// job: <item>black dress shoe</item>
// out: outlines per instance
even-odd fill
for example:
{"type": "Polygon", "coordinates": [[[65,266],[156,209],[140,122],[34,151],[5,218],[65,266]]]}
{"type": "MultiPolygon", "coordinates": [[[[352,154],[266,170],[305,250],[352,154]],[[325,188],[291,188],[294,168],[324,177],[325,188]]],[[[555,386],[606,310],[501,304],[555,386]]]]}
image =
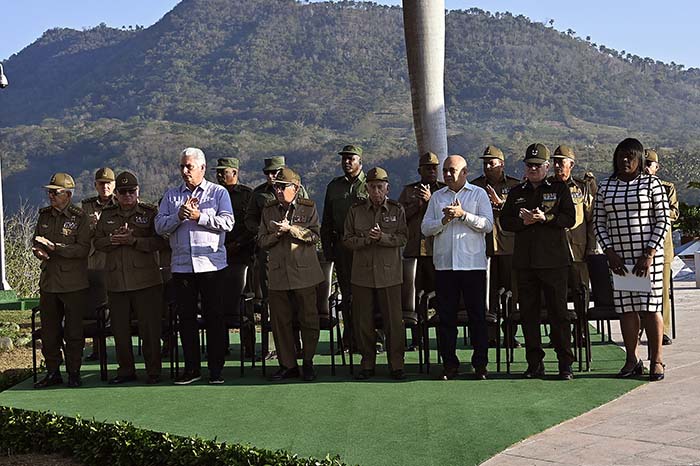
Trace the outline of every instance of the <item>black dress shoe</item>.
{"type": "Polygon", "coordinates": [[[664,334],[662,338],[662,345],[665,346],[671,345],[673,342],[673,341],[668,335],[664,334]]]}
{"type": "Polygon", "coordinates": [[[644,366],[642,360],[638,359],[635,365],[628,369],[624,367],[620,370],[616,377],[619,378],[626,378],[630,377],[634,375],[636,376],[643,375],[644,371],[644,366]]]}
{"type": "Polygon", "coordinates": [[[404,380],[407,378],[403,369],[398,369],[396,370],[392,370],[390,373],[390,377],[394,380],[404,380]]]}
{"type": "Polygon", "coordinates": [[[558,376],[560,380],[573,380],[574,377],[573,372],[571,365],[567,364],[559,364],[559,372],[558,376]]]}
{"type": "Polygon", "coordinates": [[[67,387],[72,388],[77,388],[82,386],[82,383],[81,378],[79,373],[75,373],[73,374],[69,374],[68,376],[68,380],[67,387]]]}
{"type": "Polygon", "coordinates": [[[136,381],[137,379],[136,375],[132,374],[132,375],[123,376],[119,376],[119,375],[111,379],[107,382],[111,385],[115,385],[124,384],[124,383],[136,381]]]}
{"type": "Polygon", "coordinates": [[[63,383],[61,375],[59,371],[50,372],[45,375],[45,377],[35,383],[33,386],[36,389],[40,389],[45,388],[50,386],[59,385],[63,383]]]}
{"type": "Polygon", "coordinates": [[[474,373],[476,381],[477,380],[486,380],[488,375],[488,372],[486,367],[480,367],[475,369],[474,373]]]}
{"type": "Polygon", "coordinates": [[[270,381],[276,382],[292,378],[298,378],[300,374],[298,365],[292,368],[288,368],[281,366],[279,370],[269,378],[270,381]]]}
{"type": "Polygon", "coordinates": [[[652,382],[663,380],[665,377],[665,364],[658,362],[652,362],[650,365],[649,377],[649,381],[652,382]],[[663,371],[658,373],[656,370],[657,366],[661,367],[663,371]]]}
{"type": "Polygon", "coordinates": [[[361,369],[355,376],[356,381],[357,380],[366,380],[374,376],[375,374],[375,370],[373,369],[361,369]]]}
{"type": "Polygon", "coordinates": [[[317,377],[315,370],[311,361],[304,361],[302,369],[303,371],[303,380],[307,382],[314,381],[317,377]]]}
{"type": "Polygon", "coordinates": [[[537,365],[528,365],[527,370],[523,373],[523,377],[527,379],[538,378],[543,377],[545,373],[544,363],[540,361],[537,365]]]}

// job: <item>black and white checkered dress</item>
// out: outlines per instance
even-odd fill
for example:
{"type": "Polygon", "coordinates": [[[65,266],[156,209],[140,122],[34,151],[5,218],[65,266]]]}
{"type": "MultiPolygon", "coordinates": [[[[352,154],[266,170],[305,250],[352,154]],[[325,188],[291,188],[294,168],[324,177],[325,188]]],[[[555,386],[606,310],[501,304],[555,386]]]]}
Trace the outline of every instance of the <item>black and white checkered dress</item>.
{"type": "Polygon", "coordinates": [[[651,293],[623,291],[613,291],[616,312],[660,312],[662,308],[663,274],[663,245],[665,233],[670,226],[668,197],[659,179],[655,176],[643,174],[628,183],[615,178],[608,178],[601,183],[596,197],[594,215],[594,229],[596,237],[603,249],[612,248],[622,259],[625,263],[635,263],[648,247],[657,250],[650,271],[652,289],[651,293]]]}

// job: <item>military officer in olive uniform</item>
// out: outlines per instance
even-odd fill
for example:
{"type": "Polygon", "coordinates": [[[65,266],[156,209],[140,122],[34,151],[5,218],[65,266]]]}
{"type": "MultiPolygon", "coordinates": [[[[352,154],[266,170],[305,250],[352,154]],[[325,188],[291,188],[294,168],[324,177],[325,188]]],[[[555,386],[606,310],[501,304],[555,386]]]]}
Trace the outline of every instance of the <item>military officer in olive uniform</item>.
{"type": "MultiPolygon", "coordinates": [[[[115,180],[114,170],[104,167],[97,170],[95,174],[94,187],[97,195],[82,200],[81,204],[82,208],[90,220],[91,231],[94,235],[95,228],[100,217],[103,208],[116,205],[116,200],[114,196],[115,180]]],[[[88,259],[88,276],[91,284],[90,291],[90,296],[93,301],[97,303],[107,303],[107,295],[104,286],[105,281],[104,277],[105,259],[105,253],[96,250],[93,243],[88,259]]],[[[98,346],[94,340],[92,346],[92,351],[85,359],[89,361],[93,361],[98,359],[98,346]]],[[[88,318],[95,318],[91,315],[87,315],[88,318]]],[[[95,310],[90,310],[87,312],[92,312],[95,310]]]]}
{"type": "MultiPolygon", "coordinates": [[[[505,158],[503,152],[493,145],[488,145],[480,158],[483,162],[483,174],[470,182],[485,190],[491,203],[494,222],[492,231],[486,235],[486,253],[489,260],[488,276],[489,294],[488,303],[487,322],[496,322],[496,313],[499,297],[498,290],[502,288],[513,291],[513,298],[511,305],[517,301],[517,287],[515,277],[512,271],[512,259],[514,239],[514,233],[502,229],[500,222],[500,213],[510,189],[520,184],[520,180],[505,174],[505,158]]],[[[490,345],[495,345],[495,326],[492,325],[489,330],[490,336],[490,345]]],[[[520,347],[519,343],[514,338],[513,346],[520,347]]],[[[512,329],[512,333],[514,336],[516,329],[512,329]]]]}
{"type": "Polygon", "coordinates": [[[575,226],[576,210],[569,189],[564,183],[547,178],[550,156],[549,148],[537,142],[527,148],[524,160],[526,181],[511,189],[501,211],[500,220],[502,228],[515,233],[513,264],[517,272],[518,291],[528,367],[523,375],[527,378],[540,377],[544,374],[543,358],[545,354],[542,348],[540,330],[541,298],[543,294],[551,327],[550,339],[558,358],[560,379],[571,380],[573,376],[571,365],[576,359],[571,347],[571,329],[567,309],[567,286],[568,268],[572,262],[565,229],[575,226]]]}
{"type": "Polygon", "coordinates": [[[65,173],[55,173],[46,187],[50,206],[40,209],[34,235],[32,252],[41,262],[40,289],[40,315],[42,327],[42,351],[47,367],[47,375],[35,384],[35,389],[63,383],[59,368],[61,359],[61,347],[63,343],[69,387],[81,387],[80,370],[84,344],[83,329],[83,317],[88,304],[88,292],[87,258],[90,251],[90,219],[81,209],[71,203],[75,184],[73,178],[65,173]]]}
{"type": "MultiPolygon", "coordinates": [[[[672,344],[671,333],[671,301],[670,297],[671,277],[671,264],[675,255],[673,246],[672,235],[672,230],[670,227],[664,239],[663,249],[664,253],[663,284],[662,312],[664,328],[662,344],[667,345],[672,344]]],[[[679,205],[676,189],[674,184],[664,180],[660,180],[668,195],[670,208],[669,217],[671,224],[678,220],[680,214],[679,205]]],[[[660,163],[658,153],[648,148],[645,152],[645,172],[651,175],[656,175],[660,168],[660,163]]]]}
{"type": "MultiPolygon", "coordinates": [[[[421,224],[431,197],[434,192],[446,185],[438,180],[438,174],[439,160],[437,155],[429,151],[419,158],[418,172],[421,177],[420,181],[406,185],[400,195],[398,201],[404,207],[408,231],[407,243],[403,253],[404,257],[417,259],[415,282],[416,290],[423,290],[426,294],[435,290],[435,269],[432,258],[433,252],[433,237],[426,238],[421,232],[421,224]]],[[[416,328],[412,328],[412,343],[408,350],[414,350],[418,343],[419,336],[416,328]]]]}
{"type": "MultiPolygon", "coordinates": [[[[352,295],[351,276],[353,257],[353,251],[346,247],[343,241],[345,221],[349,210],[355,202],[367,199],[367,195],[365,174],[362,168],[363,149],[356,145],[347,145],[337,154],[341,155],[341,166],[344,174],[331,180],[326,189],[323,214],[321,225],[321,239],[323,252],[327,261],[333,261],[342,295],[341,310],[344,318],[351,320],[351,299],[352,295]]],[[[346,349],[351,347],[346,326],[343,337],[346,349]]]]}
{"type": "MultiPolygon", "coordinates": [[[[571,174],[576,158],[574,150],[570,147],[565,145],[561,145],[556,148],[552,157],[554,165],[554,174],[551,181],[558,180],[568,186],[576,212],[575,226],[567,229],[567,238],[572,257],[572,264],[569,269],[568,288],[573,291],[577,291],[584,287],[588,290],[589,284],[589,274],[586,259],[588,255],[596,254],[597,250],[596,241],[593,229],[593,219],[594,197],[590,183],[584,179],[576,178],[571,174]]],[[[584,304],[584,310],[588,308],[587,300],[584,304]]]]}
{"type": "Polygon", "coordinates": [[[355,342],[362,357],[361,369],[355,378],[366,379],[374,375],[376,359],[374,310],[377,303],[380,310],[386,339],[391,377],[397,380],[404,379],[404,347],[405,331],[402,318],[401,289],[403,278],[401,248],[406,245],[408,232],[404,210],[401,204],[388,198],[389,184],[388,174],[383,168],[377,167],[366,173],[368,200],[358,200],[350,209],[345,221],[344,245],[354,253],[351,277],[352,289],[352,327],[355,342]]]}
{"type": "Polygon", "coordinates": [[[323,275],[318,259],[315,246],[319,238],[319,220],[314,201],[299,197],[301,180],[298,174],[288,168],[283,168],[276,176],[274,184],[276,199],[269,201],[263,210],[258,237],[259,246],[269,252],[269,274],[270,282],[269,299],[272,327],[280,368],[271,378],[272,382],[300,376],[294,345],[295,336],[293,330],[294,302],[301,331],[303,354],[303,380],[311,381],[317,378],[312,364],[319,337],[320,329],[316,289],[317,285],[323,281],[323,275]]]}
{"type": "Polygon", "coordinates": [[[142,345],[148,384],[159,383],[161,368],[160,342],[163,299],[162,278],[158,263],[157,252],[166,248],[167,241],[155,232],[154,221],[159,207],[139,202],[139,188],[137,179],[131,172],[122,172],[116,178],[116,197],[119,205],[104,208],[95,232],[95,247],[107,255],[106,282],[111,312],[111,328],[114,336],[118,366],[118,375],[110,380],[109,384],[120,384],[136,380],[131,334],[132,311],[136,318],[142,345]]]}

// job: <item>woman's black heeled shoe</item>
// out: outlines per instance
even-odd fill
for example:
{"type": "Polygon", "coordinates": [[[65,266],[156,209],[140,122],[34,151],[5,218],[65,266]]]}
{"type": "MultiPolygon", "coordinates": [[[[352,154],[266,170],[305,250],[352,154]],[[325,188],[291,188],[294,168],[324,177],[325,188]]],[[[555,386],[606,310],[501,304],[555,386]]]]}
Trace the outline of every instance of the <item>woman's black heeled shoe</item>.
{"type": "MultiPolygon", "coordinates": [[[[643,375],[644,371],[644,366],[642,360],[638,359],[636,364],[632,368],[628,369],[622,368],[617,375],[617,378],[626,378],[630,377],[634,375],[636,376],[643,375]]],[[[663,374],[662,377],[663,379],[663,374]]]]}
{"type": "Polygon", "coordinates": [[[651,365],[649,375],[649,381],[652,382],[663,380],[665,378],[665,364],[658,362],[653,362],[651,365]],[[663,372],[655,372],[656,366],[661,366],[664,370],[663,372]]]}

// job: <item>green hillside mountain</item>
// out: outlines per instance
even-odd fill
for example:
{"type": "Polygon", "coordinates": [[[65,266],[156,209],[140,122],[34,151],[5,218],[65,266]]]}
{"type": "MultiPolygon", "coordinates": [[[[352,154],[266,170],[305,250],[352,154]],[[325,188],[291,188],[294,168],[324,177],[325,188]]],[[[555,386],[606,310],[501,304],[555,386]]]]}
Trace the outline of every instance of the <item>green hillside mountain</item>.
{"type": "MultiPolygon", "coordinates": [[[[416,157],[400,8],[357,2],[303,4],[292,0],[184,0],[152,27],[120,30],[101,25],[87,30],[53,29],[4,63],[13,85],[0,93],[0,153],[9,210],[21,198],[34,202],[44,201],[39,186],[57,169],[77,175],[79,196],[90,194],[92,171],[104,165],[133,170],[140,176],[146,197],[155,201],[167,185],[177,180],[176,166],[179,150],[192,144],[201,147],[210,159],[236,153],[243,161],[245,183],[261,182],[262,157],[283,153],[300,173],[314,198],[321,201],[326,183],[340,171],[336,151],[348,141],[365,146],[367,167],[380,163],[391,172],[396,197],[400,185],[414,179],[416,157]]],[[[562,143],[573,145],[580,156],[579,166],[602,176],[610,171],[612,149],[624,136],[635,136],[661,153],[665,177],[677,182],[688,201],[694,193],[682,189],[689,180],[699,179],[700,71],[616,51],[518,16],[471,9],[447,13],[446,95],[450,152],[466,155],[476,176],[481,170],[476,157],[491,142],[506,150],[510,172],[521,173],[519,160],[528,144],[539,139],[553,148],[562,143]]]]}

